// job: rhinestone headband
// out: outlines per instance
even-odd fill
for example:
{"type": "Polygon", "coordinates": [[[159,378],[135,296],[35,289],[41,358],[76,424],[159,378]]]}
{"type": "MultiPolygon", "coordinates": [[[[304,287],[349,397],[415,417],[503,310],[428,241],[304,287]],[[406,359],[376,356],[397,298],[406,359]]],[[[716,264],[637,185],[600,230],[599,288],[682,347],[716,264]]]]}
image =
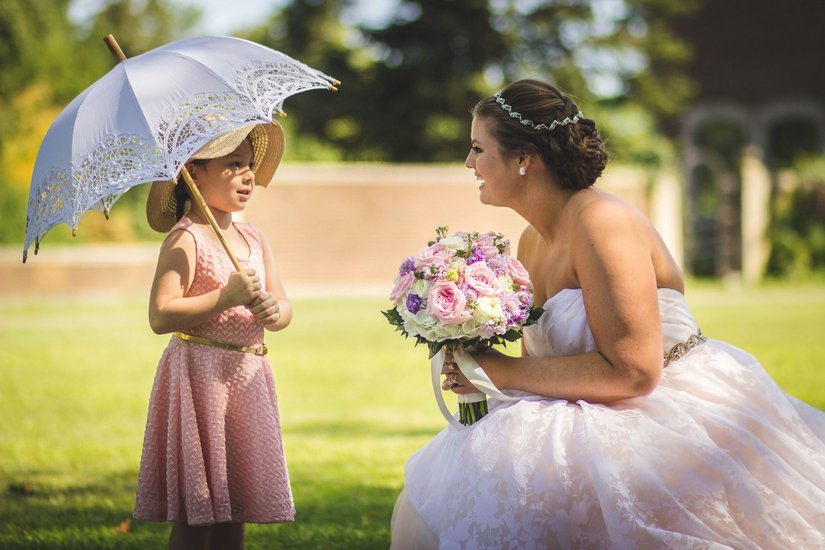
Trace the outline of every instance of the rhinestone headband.
{"type": "Polygon", "coordinates": [[[535,124],[531,119],[524,119],[520,113],[512,110],[512,106],[506,103],[500,92],[495,93],[496,102],[500,104],[502,109],[508,112],[510,117],[517,119],[523,125],[528,126],[538,131],[543,130],[551,132],[557,127],[562,127],[567,125],[576,123],[584,117],[580,110],[572,117],[567,117],[562,120],[554,120],[549,126],[543,123],[535,124]]]}

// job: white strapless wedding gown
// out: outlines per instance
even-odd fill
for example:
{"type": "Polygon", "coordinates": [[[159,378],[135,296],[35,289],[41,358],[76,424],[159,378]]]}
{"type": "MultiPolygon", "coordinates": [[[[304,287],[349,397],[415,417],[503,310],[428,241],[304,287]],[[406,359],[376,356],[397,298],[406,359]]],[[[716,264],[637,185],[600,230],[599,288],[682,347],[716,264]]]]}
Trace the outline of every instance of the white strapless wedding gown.
{"type": "MultiPolygon", "coordinates": [[[[393,536],[393,546],[415,546],[408,528],[418,522],[422,543],[445,549],[523,549],[546,548],[650,549],[670,548],[825,549],[825,413],[784,393],[750,354],[710,338],[665,368],[659,386],[651,395],[606,405],[529,397],[520,401],[490,401],[490,414],[465,431],[449,426],[407,461],[405,487],[393,536]]],[[[595,350],[579,290],[567,289],[548,300],[539,323],[525,329],[525,343],[531,356],[575,354],[595,350]]],[[[699,330],[680,292],[661,288],[659,296],[665,351],[687,340],[699,330]]]]}

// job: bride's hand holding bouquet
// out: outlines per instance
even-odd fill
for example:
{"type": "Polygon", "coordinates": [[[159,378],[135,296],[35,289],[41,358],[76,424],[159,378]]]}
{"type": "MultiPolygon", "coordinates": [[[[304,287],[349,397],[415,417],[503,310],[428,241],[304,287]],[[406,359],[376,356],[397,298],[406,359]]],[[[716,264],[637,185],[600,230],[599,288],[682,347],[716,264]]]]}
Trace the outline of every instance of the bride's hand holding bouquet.
{"type": "MultiPolygon", "coordinates": [[[[500,233],[458,233],[448,236],[446,227],[439,227],[436,238],[415,257],[407,257],[402,261],[390,298],[394,306],[383,313],[390,323],[405,335],[428,347],[433,374],[434,390],[447,417],[437,382],[439,374],[447,374],[444,389],[452,389],[458,370],[478,387],[479,382],[472,372],[481,370],[467,352],[518,340],[522,334],[522,328],[535,322],[544,310],[533,307],[533,293],[529,275],[519,261],[511,257],[509,241],[500,233]]],[[[461,424],[471,424],[486,414],[486,396],[482,393],[469,394],[462,392],[458,394],[461,424]]]]}

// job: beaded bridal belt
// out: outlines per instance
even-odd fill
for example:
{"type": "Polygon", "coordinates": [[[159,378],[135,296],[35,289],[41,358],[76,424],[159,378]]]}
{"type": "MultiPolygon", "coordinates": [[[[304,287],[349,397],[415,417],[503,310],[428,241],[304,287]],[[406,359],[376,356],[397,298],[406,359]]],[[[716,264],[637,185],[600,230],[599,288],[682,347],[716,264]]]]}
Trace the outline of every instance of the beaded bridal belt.
{"type": "Polygon", "coordinates": [[[701,344],[707,341],[707,338],[702,334],[701,330],[697,330],[697,333],[691,334],[685,342],[680,342],[673,346],[664,356],[663,368],[667,367],[671,362],[676,361],[685,355],[691,350],[701,344]]]}

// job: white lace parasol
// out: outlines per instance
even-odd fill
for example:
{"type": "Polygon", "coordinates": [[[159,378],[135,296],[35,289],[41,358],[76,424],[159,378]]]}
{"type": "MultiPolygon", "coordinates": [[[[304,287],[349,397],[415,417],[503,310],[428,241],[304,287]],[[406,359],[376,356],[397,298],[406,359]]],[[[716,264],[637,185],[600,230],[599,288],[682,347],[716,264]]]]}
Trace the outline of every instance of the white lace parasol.
{"type": "Polygon", "coordinates": [[[335,89],[336,80],[284,54],[249,41],[230,37],[198,37],[174,42],[122,61],[70,103],[49,128],[38,153],[31,182],[23,262],[33,241],[36,254],[43,236],[54,226],[64,222],[75,230],[82,215],[92,208],[107,214],[114,202],[128,189],[139,184],[160,180],[175,180],[192,154],[212,139],[228,131],[253,122],[270,123],[275,113],[280,113],[286,97],[311,89],[335,89]]]}

